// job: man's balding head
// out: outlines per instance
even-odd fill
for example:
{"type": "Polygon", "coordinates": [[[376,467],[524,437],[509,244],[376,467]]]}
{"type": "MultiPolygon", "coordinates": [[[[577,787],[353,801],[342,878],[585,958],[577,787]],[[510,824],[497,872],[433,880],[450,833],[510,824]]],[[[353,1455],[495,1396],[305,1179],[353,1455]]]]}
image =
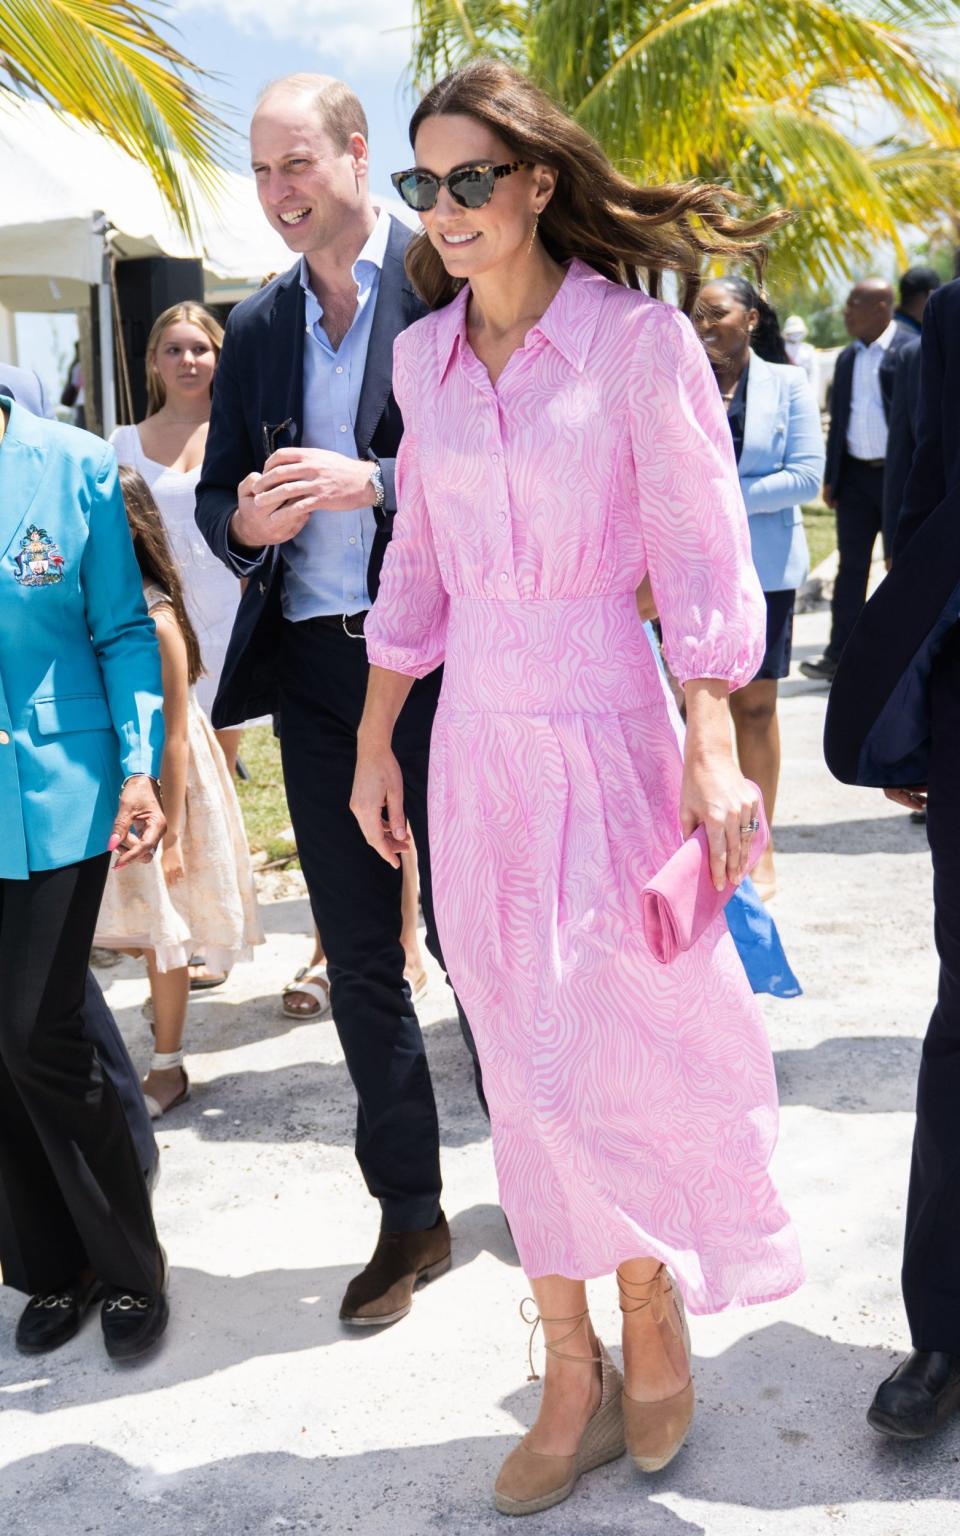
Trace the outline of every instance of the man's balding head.
{"type": "Polygon", "coordinates": [[[894,292],[891,283],[879,278],[867,278],[856,283],[849,293],[844,312],[845,325],[851,337],[868,345],[879,337],[888,326],[893,316],[894,292]]]}
{"type": "Polygon", "coordinates": [[[305,112],[313,114],[338,153],[344,153],[352,135],[359,134],[368,141],[367,118],[358,97],[346,83],[334,77],[317,73],[302,72],[282,77],[268,84],[259,94],[254,111],[254,119],[279,101],[295,99],[305,112]]]}

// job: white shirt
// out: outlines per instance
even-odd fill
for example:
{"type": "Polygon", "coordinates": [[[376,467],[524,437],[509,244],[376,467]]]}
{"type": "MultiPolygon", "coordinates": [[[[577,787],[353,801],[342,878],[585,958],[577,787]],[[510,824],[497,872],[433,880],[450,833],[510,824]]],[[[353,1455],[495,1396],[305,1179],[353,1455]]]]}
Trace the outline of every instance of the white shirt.
{"type": "Polygon", "coordinates": [[[893,319],[882,334],[869,346],[857,341],[853,372],[851,403],[847,431],[847,450],[855,458],[865,460],[879,460],[885,458],[888,433],[880,386],[879,372],[884,356],[897,332],[897,324],[893,319]]]}

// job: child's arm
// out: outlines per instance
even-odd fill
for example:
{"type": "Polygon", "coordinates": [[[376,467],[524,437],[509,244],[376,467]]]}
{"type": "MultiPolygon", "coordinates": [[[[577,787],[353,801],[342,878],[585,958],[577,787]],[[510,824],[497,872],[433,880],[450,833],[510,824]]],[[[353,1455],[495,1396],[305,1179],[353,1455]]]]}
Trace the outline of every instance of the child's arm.
{"type": "Polygon", "coordinates": [[[170,607],[162,606],[153,611],[161,657],[165,738],[161,776],[167,827],[162,844],[162,868],[168,884],[182,879],[184,871],[180,841],[185,809],[188,760],[188,705],[189,699],[188,662],[185,642],[170,607]]]}

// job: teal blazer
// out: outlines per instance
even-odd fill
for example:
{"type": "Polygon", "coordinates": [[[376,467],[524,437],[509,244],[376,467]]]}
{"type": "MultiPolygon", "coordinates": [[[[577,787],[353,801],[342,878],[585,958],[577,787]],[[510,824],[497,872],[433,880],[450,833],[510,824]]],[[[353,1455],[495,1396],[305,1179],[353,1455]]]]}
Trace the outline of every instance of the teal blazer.
{"type": "Polygon", "coordinates": [[[743,443],[738,470],[748,517],[754,562],[764,591],[790,590],[799,587],[809,573],[809,555],[802,519],[801,505],[819,495],[825,455],[819,409],[804,371],[792,365],[768,363],[751,351],[748,379],[743,443]]]}
{"type": "Polygon", "coordinates": [[[163,744],[161,670],[155,627],[147,612],[122,498],[114,450],[93,434],[37,417],[0,395],[9,418],[0,450],[0,879],[25,879],[31,871],[56,868],[105,853],[115,817],[122,778],[138,772],[159,776],[163,744]]]}

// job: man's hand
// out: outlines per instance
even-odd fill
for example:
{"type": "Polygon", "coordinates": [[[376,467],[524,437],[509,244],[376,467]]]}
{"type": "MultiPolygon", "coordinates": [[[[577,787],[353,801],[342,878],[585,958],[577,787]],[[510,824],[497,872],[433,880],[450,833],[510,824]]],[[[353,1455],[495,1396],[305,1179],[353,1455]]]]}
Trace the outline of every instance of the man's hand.
{"type": "Polygon", "coordinates": [[[238,505],[230,523],[230,533],[234,542],[242,547],[257,551],[267,545],[281,544],[296,536],[309,519],[310,513],[281,507],[277,512],[262,511],[257,508],[255,498],[257,489],[264,476],[254,470],[238,486],[238,505]]]}
{"type": "Polygon", "coordinates": [[[293,447],[279,449],[268,459],[254,498],[258,513],[273,514],[281,508],[284,514],[301,514],[308,516],[317,511],[343,511],[374,504],[375,492],[370,477],[373,467],[371,463],[322,449],[293,447]]]}
{"type": "Polygon", "coordinates": [[[927,803],[927,791],[925,786],[916,786],[912,787],[897,787],[885,788],[883,792],[888,799],[912,812],[926,809],[927,803]]]}
{"type": "Polygon", "coordinates": [[[824,483],[822,487],[821,498],[828,509],[832,510],[836,510],[836,499],[833,493],[832,487],[824,483]]]}

